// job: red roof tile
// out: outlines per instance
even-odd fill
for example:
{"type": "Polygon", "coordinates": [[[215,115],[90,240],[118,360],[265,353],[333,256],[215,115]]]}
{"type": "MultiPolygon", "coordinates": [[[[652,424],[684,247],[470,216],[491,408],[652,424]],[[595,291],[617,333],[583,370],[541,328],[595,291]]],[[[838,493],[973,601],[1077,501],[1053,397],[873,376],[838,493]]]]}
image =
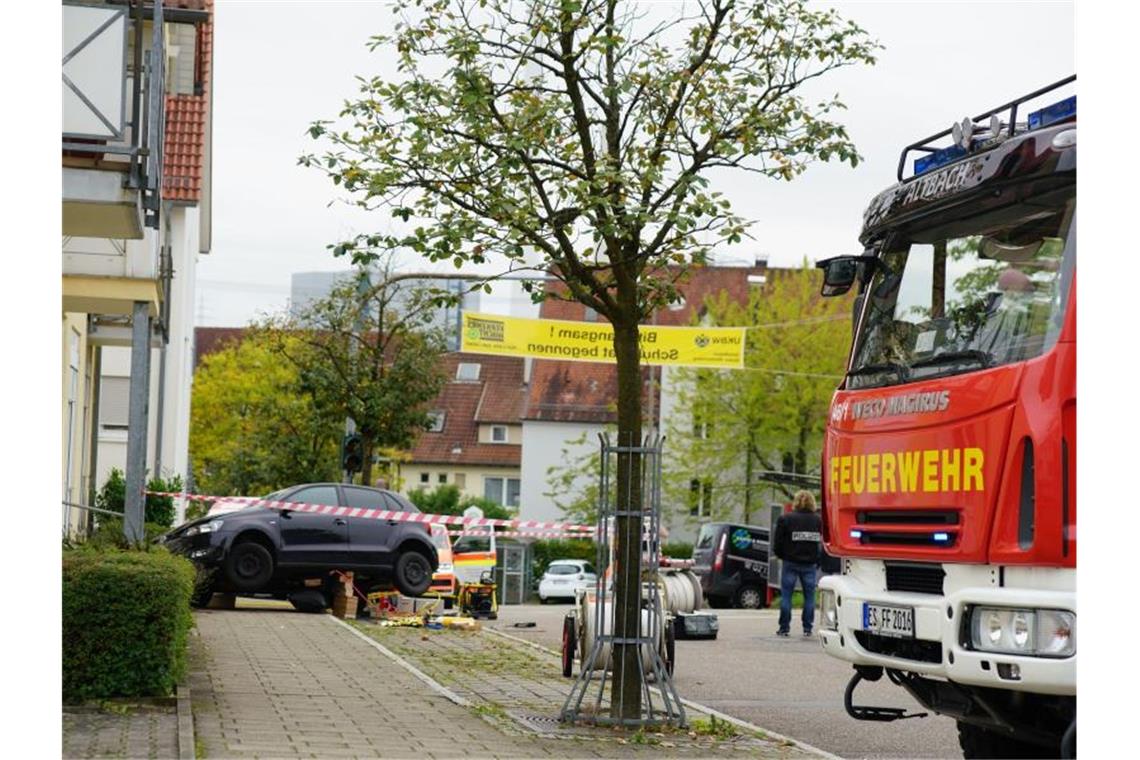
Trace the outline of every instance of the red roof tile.
{"type": "MultiPolygon", "coordinates": [[[[535,359],[533,366],[524,418],[530,420],[611,424],[616,423],[617,377],[616,366],[608,364],[535,359]]],[[[748,276],[765,272],[765,267],[695,267],[679,286],[685,302],[675,309],[663,308],[656,313],[656,325],[687,325],[703,312],[705,298],[726,290],[732,300],[744,302],[748,295],[748,276]]],[[[548,299],[541,305],[540,318],[585,321],[586,307],[578,302],[548,299]]],[[[553,280],[547,287],[556,292],[565,292],[565,285],[553,280]]],[[[642,368],[643,389],[648,386],[648,369],[642,368]]],[[[643,401],[648,408],[648,399],[643,390],[643,401]]]]}
{"type": "Polygon", "coordinates": [[[411,451],[410,462],[424,464],[484,465],[494,466],[519,467],[521,463],[521,445],[480,443],[478,437],[479,425],[489,423],[520,424],[522,407],[525,400],[525,387],[523,383],[523,358],[503,357],[454,352],[443,357],[444,370],[449,380],[430,408],[445,413],[442,432],[425,432],[420,434],[411,451]],[[477,381],[455,380],[459,363],[480,364],[480,375],[477,381]]]}
{"type": "Polygon", "coordinates": [[[197,47],[195,54],[198,67],[196,78],[201,84],[201,94],[172,94],[167,96],[163,159],[163,198],[168,200],[194,202],[200,200],[211,79],[212,75],[213,0],[181,0],[172,6],[209,11],[211,21],[200,24],[197,31],[197,47]]]}

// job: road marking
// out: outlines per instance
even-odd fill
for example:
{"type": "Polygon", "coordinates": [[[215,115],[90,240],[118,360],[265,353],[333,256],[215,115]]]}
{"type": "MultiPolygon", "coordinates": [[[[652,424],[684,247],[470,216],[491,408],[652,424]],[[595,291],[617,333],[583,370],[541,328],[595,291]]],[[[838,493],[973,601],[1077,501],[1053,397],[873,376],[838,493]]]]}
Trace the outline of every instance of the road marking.
{"type": "Polygon", "coordinates": [[[465,707],[472,707],[472,703],[464,698],[453,692],[375,640],[356,629],[348,623],[329,614],[328,618],[379,651],[398,665],[406,670],[424,683],[437,693],[458,705],[465,707]]]}
{"type": "MultiPolygon", "coordinates": [[[[827,760],[843,760],[839,756],[816,747],[803,741],[786,736],[719,711],[711,707],[683,698],[680,700],[686,707],[703,712],[750,732],[759,733],[779,741],[788,742],[810,752],[816,753],[827,760]]],[[[486,626],[481,630],[528,646],[561,660],[561,653],[548,648],[539,644],[486,626]]]]}

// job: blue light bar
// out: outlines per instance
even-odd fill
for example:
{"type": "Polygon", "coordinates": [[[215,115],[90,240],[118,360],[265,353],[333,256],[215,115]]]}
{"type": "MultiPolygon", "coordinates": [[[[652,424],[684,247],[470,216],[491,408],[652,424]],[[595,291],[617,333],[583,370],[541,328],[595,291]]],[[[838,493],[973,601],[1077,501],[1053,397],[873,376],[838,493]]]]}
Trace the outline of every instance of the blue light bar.
{"type": "Polygon", "coordinates": [[[862,531],[857,529],[850,529],[850,537],[854,539],[860,539],[862,536],[862,531]]]}
{"type": "Polygon", "coordinates": [[[915,159],[914,166],[914,175],[919,175],[950,163],[966,155],[967,151],[959,146],[956,145],[941,149],[920,158],[915,159]]]}
{"type": "Polygon", "coordinates": [[[1076,95],[1031,113],[1028,118],[1028,125],[1031,130],[1046,126],[1050,124],[1070,118],[1076,115],[1076,95]]]}
{"type": "Polygon", "coordinates": [[[933,540],[937,542],[944,542],[949,541],[949,534],[945,532],[937,532],[933,534],[933,540]]]}

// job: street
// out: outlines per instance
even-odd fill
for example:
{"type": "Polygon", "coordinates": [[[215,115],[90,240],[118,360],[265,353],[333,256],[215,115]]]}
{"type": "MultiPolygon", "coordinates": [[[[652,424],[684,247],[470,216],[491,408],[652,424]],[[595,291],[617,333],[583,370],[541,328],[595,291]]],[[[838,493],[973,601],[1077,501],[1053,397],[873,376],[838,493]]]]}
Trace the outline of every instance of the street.
{"type": "MultiPolygon", "coordinates": [[[[954,721],[937,715],[890,723],[859,722],[849,717],[843,709],[843,694],[852,670],[845,664],[824,654],[817,640],[797,637],[799,618],[793,617],[792,638],[776,637],[777,610],[717,610],[721,630],[715,641],[677,641],[676,686],[681,696],[846,758],[902,757],[913,758],[961,758],[954,721]]],[[[570,604],[501,606],[495,628],[555,650],[560,649],[561,621],[570,604]],[[514,623],[535,622],[535,628],[515,628],[514,623]]],[[[917,703],[885,678],[876,683],[862,683],[855,696],[865,704],[917,708],[917,703]]]]}

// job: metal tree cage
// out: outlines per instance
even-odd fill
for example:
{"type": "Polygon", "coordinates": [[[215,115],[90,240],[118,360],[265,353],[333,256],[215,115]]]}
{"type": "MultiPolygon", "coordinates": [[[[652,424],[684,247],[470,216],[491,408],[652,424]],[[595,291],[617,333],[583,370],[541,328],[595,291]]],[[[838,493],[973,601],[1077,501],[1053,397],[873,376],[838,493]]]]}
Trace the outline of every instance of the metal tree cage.
{"type": "Polygon", "coordinates": [[[592,642],[582,661],[582,668],[563,706],[561,721],[637,727],[666,724],[685,726],[685,712],[663,656],[666,627],[658,575],[660,555],[661,458],[663,439],[659,436],[647,437],[640,446],[614,446],[605,433],[600,438],[601,456],[597,546],[597,581],[583,608],[591,620],[583,620],[583,631],[593,630],[592,642]],[[630,577],[620,572],[620,563],[611,549],[618,518],[638,518],[642,526],[639,569],[632,589],[628,585],[622,590],[637,597],[640,612],[637,635],[631,639],[618,636],[616,594],[620,583],[630,584],[630,577]],[[638,718],[623,718],[621,670],[615,666],[611,676],[608,664],[616,659],[617,646],[636,645],[641,700],[638,718]],[[617,494],[612,475],[618,466],[639,470],[624,481],[629,484],[640,481],[642,498],[640,509],[629,509],[630,494],[617,494]]]}

